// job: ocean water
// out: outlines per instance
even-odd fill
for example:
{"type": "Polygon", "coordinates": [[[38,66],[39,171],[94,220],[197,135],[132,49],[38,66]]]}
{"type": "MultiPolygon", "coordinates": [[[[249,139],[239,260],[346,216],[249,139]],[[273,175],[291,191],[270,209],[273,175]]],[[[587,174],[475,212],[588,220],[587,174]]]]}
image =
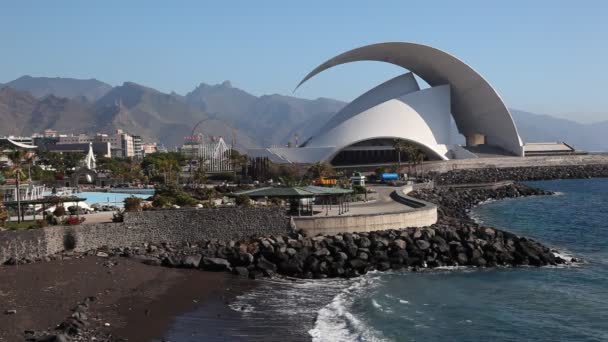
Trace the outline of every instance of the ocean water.
{"type": "Polygon", "coordinates": [[[542,196],[491,202],[475,208],[470,215],[481,222],[536,239],[567,254],[583,259],[582,263],[563,267],[476,269],[468,268],[436,270],[417,273],[407,272],[375,272],[356,279],[288,282],[273,280],[263,281],[255,288],[240,295],[230,302],[232,324],[216,324],[209,320],[209,308],[203,307],[176,320],[166,339],[174,342],[224,340],[261,341],[553,341],[608,341],[608,179],[536,181],[529,184],[558,192],[555,196],[542,196]],[[219,335],[216,326],[222,326],[224,333],[219,335]]]}

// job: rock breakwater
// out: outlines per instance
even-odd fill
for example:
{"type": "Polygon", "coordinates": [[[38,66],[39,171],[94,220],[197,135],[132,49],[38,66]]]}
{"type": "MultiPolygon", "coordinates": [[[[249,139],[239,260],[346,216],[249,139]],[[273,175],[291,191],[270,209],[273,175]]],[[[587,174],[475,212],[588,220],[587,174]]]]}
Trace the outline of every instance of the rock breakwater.
{"type": "Polygon", "coordinates": [[[435,183],[439,185],[454,184],[488,183],[508,180],[519,181],[547,180],[556,179],[583,178],[599,178],[608,177],[608,164],[597,164],[595,165],[572,165],[550,166],[524,167],[496,168],[486,168],[472,169],[452,170],[445,173],[434,175],[435,183]]]}
{"type": "Polygon", "coordinates": [[[133,247],[96,250],[87,253],[109,258],[117,256],[133,258],[150,265],[172,267],[200,269],[212,271],[229,271],[244,277],[256,278],[277,275],[301,278],[354,277],[373,270],[406,269],[415,270],[448,266],[471,266],[482,267],[530,265],[534,266],[555,265],[569,262],[555,255],[555,251],[533,240],[504,231],[479,225],[467,217],[467,210],[486,200],[536,195],[547,195],[551,193],[519,184],[512,184],[496,189],[481,189],[461,190],[447,189],[425,190],[411,193],[416,197],[438,204],[440,216],[437,224],[424,228],[409,228],[362,233],[346,233],[329,236],[308,237],[298,234],[255,238],[237,241],[208,240],[181,245],[159,244],[145,244],[133,247]]]}

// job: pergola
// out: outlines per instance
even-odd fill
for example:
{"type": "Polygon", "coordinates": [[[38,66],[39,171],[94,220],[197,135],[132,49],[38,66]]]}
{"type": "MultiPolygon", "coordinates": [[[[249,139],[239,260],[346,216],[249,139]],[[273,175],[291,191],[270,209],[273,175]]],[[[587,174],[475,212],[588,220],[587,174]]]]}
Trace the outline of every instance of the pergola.
{"type": "Polygon", "coordinates": [[[298,217],[302,215],[302,211],[306,211],[313,216],[313,206],[312,199],[318,198],[322,198],[322,205],[325,210],[327,215],[334,201],[338,207],[340,215],[349,211],[349,203],[348,199],[354,190],[334,187],[306,186],[298,186],[294,187],[267,187],[237,192],[232,194],[233,197],[245,195],[252,199],[261,198],[278,198],[290,201],[292,211],[296,211],[297,206],[298,217]],[[305,204],[301,199],[308,199],[305,204]]]}
{"type": "MultiPolygon", "coordinates": [[[[80,202],[85,202],[86,198],[79,197],[75,196],[70,196],[68,197],[47,197],[40,199],[15,201],[9,201],[3,202],[4,206],[8,208],[17,208],[18,205],[24,206],[33,205],[34,207],[33,215],[33,219],[36,220],[36,214],[35,205],[42,205],[42,215],[44,218],[44,211],[46,211],[47,206],[51,206],[61,204],[68,202],[75,202],[77,207],[80,202]]],[[[21,210],[22,215],[21,219],[23,220],[25,215],[24,210],[21,210]]],[[[79,218],[79,212],[77,209],[77,215],[79,218]]]]}

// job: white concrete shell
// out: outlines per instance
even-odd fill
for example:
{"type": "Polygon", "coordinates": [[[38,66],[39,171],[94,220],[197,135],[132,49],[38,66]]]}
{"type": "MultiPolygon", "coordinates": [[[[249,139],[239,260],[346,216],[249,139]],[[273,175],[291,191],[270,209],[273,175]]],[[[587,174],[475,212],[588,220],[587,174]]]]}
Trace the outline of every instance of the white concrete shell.
{"type": "Polygon", "coordinates": [[[410,72],[392,79],[370,90],[353,101],[332,117],[322,129],[299,148],[274,148],[252,151],[255,156],[265,156],[274,161],[305,163],[312,163],[318,161],[330,161],[341,151],[357,143],[377,139],[398,139],[410,141],[417,144],[436,159],[449,159],[450,141],[450,87],[446,85],[420,90],[412,73],[410,72]]]}
{"type": "Polygon", "coordinates": [[[355,100],[338,113],[321,129],[319,133],[311,138],[302,149],[332,146],[331,153],[324,159],[329,160],[341,150],[359,142],[374,139],[383,138],[400,139],[414,142],[420,145],[440,159],[448,159],[449,132],[450,116],[450,89],[448,85],[420,90],[411,72],[386,82],[372,89],[355,100]]]}
{"type": "MultiPolygon", "coordinates": [[[[318,66],[301,81],[298,87],[319,73],[334,66],[357,61],[377,61],[391,63],[407,69],[419,76],[432,87],[444,86],[449,87],[451,102],[446,114],[451,112],[460,133],[465,136],[483,135],[487,144],[500,147],[517,155],[523,155],[522,143],[510,113],[498,94],[486,80],[468,65],[446,52],[420,44],[401,42],[390,42],[365,46],[341,54],[318,66]]],[[[333,118],[323,130],[308,142],[307,147],[317,147],[331,142],[320,138],[326,133],[338,126],[345,124],[361,115],[369,120],[362,127],[366,130],[371,129],[382,136],[393,135],[386,132],[397,128],[391,125],[380,127],[368,125],[380,121],[380,115],[385,119],[398,119],[394,115],[400,116],[399,120],[407,120],[415,126],[421,124],[411,114],[411,102],[408,109],[392,100],[384,103],[387,99],[417,90],[407,84],[410,76],[407,74],[380,85],[386,93],[375,92],[376,99],[368,92],[350,104],[333,118]],[[401,113],[385,113],[377,108],[369,108],[370,113],[358,111],[362,100],[364,108],[375,102],[384,109],[401,113]],[[370,118],[371,113],[376,116],[370,118]]],[[[443,140],[449,135],[443,135],[444,126],[438,127],[435,122],[427,122],[430,132],[425,128],[420,131],[416,128],[420,136],[412,136],[413,130],[394,132],[395,136],[411,140],[424,139],[416,142],[424,145],[434,137],[438,145],[449,143],[443,140]]],[[[335,135],[336,139],[331,145],[337,146],[348,140],[345,135],[335,135]]],[[[424,111],[415,110],[422,117],[428,120],[429,113],[423,113],[428,109],[432,111],[437,109],[424,107],[424,111]]],[[[351,145],[361,136],[355,131],[351,131],[351,145]]],[[[433,116],[433,120],[445,121],[433,116]]],[[[432,91],[431,97],[439,96],[432,91]]],[[[348,125],[352,130],[357,127],[348,125]]],[[[335,132],[327,137],[334,136],[335,132]]]]}

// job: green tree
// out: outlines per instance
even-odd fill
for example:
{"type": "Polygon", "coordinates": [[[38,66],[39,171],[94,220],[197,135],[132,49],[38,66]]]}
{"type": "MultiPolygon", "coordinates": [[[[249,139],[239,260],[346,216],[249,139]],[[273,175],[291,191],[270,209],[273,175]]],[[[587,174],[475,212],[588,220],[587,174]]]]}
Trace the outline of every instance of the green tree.
{"type": "Polygon", "coordinates": [[[327,177],[335,175],[335,171],[331,165],[327,162],[317,162],[312,165],[311,165],[307,171],[308,176],[313,179],[319,178],[322,177],[327,177]]]}
{"type": "Polygon", "coordinates": [[[127,182],[131,182],[135,180],[141,179],[142,176],[140,163],[136,162],[131,158],[115,158],[99,157],[97,160],[97,170],[106,172],[110,174],[115,178],[120,179],[127,182]]]}
{"type": "Polygon", "coordinates": [[[401,166],[401,153],[405,153],[408,163],[408,172],[411,172],[412,164],[415,168],[415,166],[423,161],[426,155],[418,146],[410,142],[398,139],[395,139],[393,146],[397,153],[398,159],[398,168],[402,167],[401,166]]]}
{"type": "Polygon", "coordinates": [[[400,167],[401,165],[401,153],[405,151],[407,148],[407,142],[404,141],[400,139],[394,139],[393,144],[393,149],[395,150],[397,157],[397,162],[400,167]]]}
{"type": "Polygon", "coordinates": [[[297,164],[293,163],[291,164],[271,164],[269,172],[271,178],[280,180],[280,182],[287,186],[298,186],[303,184],[302,178],[300,172],[300,168],[297,164]]]}
{"type": "Polygon", "coordinates": [[[245,174],[247,171],[247,167],[249,163],[249,158],[246,154],[242,154],[238,151],[234,149],[230,149],[225,152],[225,157],[229,158],[230,162],[231,165],[234,170],[235,176],[238,170],[246,169],[245,170],[245,174]]]}
{"type": "Polygon", "coordinates": [[[207,179],[206,174],[206,170],[202,160],[199,160],[198,166],[193,170],[191,172],[191,181],[194,188],[198,188],[201,185],[206,183],[207,179]]]}
{"type": "Polygon", "coordinates": [[[152,179],[158,176],[162,176],[163,181],[166,185],[172,182],[174,172],[179,171],[181,166],[185,166],[187,162],[185,156],[178,152],[171,152],[163,153],[157,152],[148,155],[141,161],[141,169],[145,172],[143,173],[152,179]]]}
{"type": "MultiPolygon", "coordinates": [[[[5,207],[3,203],[4,194],[1,190],[0,192],[0,227],[4,227],[5,223],[8,218],[8,212],[5,207]]],[[[0,174],[0,178],[2,178],[1,176],[0,174]]],[[[0,184],[2,183],[1,181],[0,184]]]]}
{"type": "Polygon", "coordinates": [[[21,180],[26,178],[23,169],[25,165],[30,165],[33,159],[33,155],[27,151],[22,149],[17,149],[10,152],[8,156],[11,161],[12,167],[11,165],[10,173],[14,175],[15,179],[15,184],[17,207],[18,222],[21,223],[21,201],[20,190],[21,180]]]}
{"type": "Polygon", "coordinates": [[[38,160],[41,164],[49,166],[57,172],[65,172],[66,170],[64,162],[64,158],[62,154],[54,152],[46,151],[41,151],[38,155],[38,160]]]}

